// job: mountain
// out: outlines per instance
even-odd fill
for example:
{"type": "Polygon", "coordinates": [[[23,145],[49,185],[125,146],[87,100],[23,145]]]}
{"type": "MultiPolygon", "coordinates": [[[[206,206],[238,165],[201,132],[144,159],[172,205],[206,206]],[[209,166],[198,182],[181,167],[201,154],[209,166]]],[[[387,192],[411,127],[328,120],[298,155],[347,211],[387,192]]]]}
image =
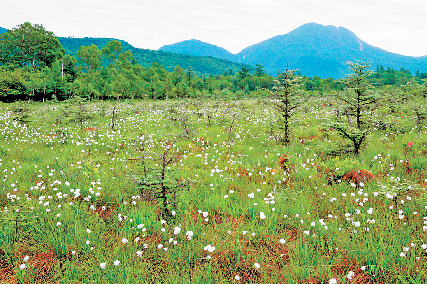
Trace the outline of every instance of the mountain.
{"type": "Polygon", "coordinates": [[[287,34],[274,37],[246,48],[237,54],[238,61],[244,63],[253,65],[260,64],[270,73],[274,73],[280,70],[285,70],[288,66],[292,69],[298,69],[303,75],[312,76],[341,78],[350,72],[346,62],[357,60],[363,61],[370,60],[373,68],[377,65],[381,65],[395,69],[405,68],[413,72],[417,70],[423,71],[427,71],[427,56],[423,57],[413,57],[405,56],[389,52],[379,48],[372,46],[358,38],[354,33],[343,27],[325,26],[314,23],[309,23],[298,28],[287,34]]]}
{"type": "MultiPolygon", "coordinates": [[[[208,74],[216,75],[225,73],[231,69],[235,74],[243,68],[251,68],[248,65],[230,61],[225,59],[203,56],[198,56],[184,55],[175,53],[143,49],[136,48],[125,41],[119,40],[122,44],[122,51],[130,50],[137,62],[143,66],[147,67],[151,66],[154,62],[161,64],[166,70],[171,72],[178,65],[186,71],[190,66],[197,75],[208,74]]],[[[60,37],[58,38],[68,54],[76,55],[77,50],[83,45],[87,46],[92,44],[96,45],[100,48],[103,48],[112,38],[87,38],[60,37]]]]}
{"type": "MultiPolygon", "coordinates": [[[[160,64],[168,71],[172,72],[177,65],[181,66],[185,71],[190,67],[199,76],[203,74],[210,74],[214,75],[223,74],[231,69],[235,74],[244,67],[247,68],[251,68],[251,66],[214,57],[202,56],[195,56],[185,55],[168,52],[143,49],[136,48],[125,41],[119,40],[122,44],[122,50],[125,51],[130,50],[137,62],[143,66],[148,67],[156,62],[160,64]]],[[[78,49],[83,45],[88,46],[92,44],[96,45],[101,49],[113,38],[96,38],[88,37],[84,38],[64,37],[58,37],[67,54],[71,54],[75,56],[78,49]]],[[[0,27],[0,34],[5,32],[8,30],[0,27]]]]}
{"type": "MultiPolygon", "coordinates": [[[[337,78],[343,78],[350,72],[347,62],[357,60],[363,61],[370,60],[373,70],[379,64],[397,70],[403,68],[412,72],[427,72],[427,56],[417,57],[405,56],[393,53],[368,44],[360,39],[351,31],[343,27],[325,26],[313,23],[303,25],[287,34],[276,36],[248,47],[234,55],[223,48],[194,39],[164,46],[157,51],[136,48],[121,40],[123,51],[130,50],[139,64],[147,67],[156,62],[160,63],[166,70],[172,71],[177,64],[186,70],[190,65],[197,75],[206,74],[221,74],[231,69],[236,73],[244,67],[249,68],[257,64],[262,65],[267,72],[274,75],[279,71],[283,71],[287,68],[296,69],[302,74],[312,77],[317,76],[324,78],[330,77],[337,78]]],[[[59,40],[68,54],[75,54],[80,46],[94,44],[101,48],[112,39],[106,38],[62,38],[59,40]]],[[[5,32],[5,29],[0,28],[0,33],[5,32]]]]}
{"type": "Polygon", "coordinates": [[[161,46],[160,51],[171,52],[181,54],[197,56],[207,56],[219,58],[228,60],[235,61],[236,59],[235,55],[234,55],[225,49],[208,43],[193,39],[191,40],[187,40],[170,45],[161,46]]]}
{"type": "MultiPolygon", "coordinates": [[[[427,56],[419,57],[404,56],[386,51],[368,44],[360,39],[348,29],[342,27],[324,26],[313,22],[303,25],[287,34],[276,36],[246,48],[234,56],[234,60],[241,63],[252,65],[261,64],[268,73],[275,75],[279,71],[283,71],[287,68],[296,69],[302,74],[312,77],[317,76],[324,78],[330,77],[337,78],[343,78],[350,72],[346,62],[357,60],[364,61],[369,60],[373,68],[380,65],[398,70],[402,67],[414,73],[418,70],[422,72],[427,72],[427,56]]],[[[167,46],[168,51],[189,54],[204,53],[210,56],[231,59],[230,53],[222,48],[195,40],[190,40],[167,46]]]]}

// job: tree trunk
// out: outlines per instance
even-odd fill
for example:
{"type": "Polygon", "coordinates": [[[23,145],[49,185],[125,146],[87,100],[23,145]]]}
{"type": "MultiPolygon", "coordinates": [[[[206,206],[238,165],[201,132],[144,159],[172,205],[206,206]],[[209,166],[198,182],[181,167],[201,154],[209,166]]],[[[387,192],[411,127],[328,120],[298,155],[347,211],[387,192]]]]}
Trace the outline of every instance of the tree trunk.
{"type": "Polygon", "coordinates": [[[346,112],[347,117],[349,125],[349,127],[353,127],[352,121],[349,113],[349,109],[347,109],[346,112]]]}

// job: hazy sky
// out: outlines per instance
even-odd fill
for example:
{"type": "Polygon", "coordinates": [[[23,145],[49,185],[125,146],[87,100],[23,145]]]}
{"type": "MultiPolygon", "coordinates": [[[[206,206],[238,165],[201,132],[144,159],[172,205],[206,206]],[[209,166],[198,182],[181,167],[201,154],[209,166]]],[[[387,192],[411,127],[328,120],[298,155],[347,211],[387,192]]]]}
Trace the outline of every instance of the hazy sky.
{"type": "Polygon", "coordinates": [[[352,31],[365,42],[392,52],[414,56],[427,55],[427,0],[252,0],[79,0],[0,0],[0,26],[9,29],[27,21],[33,24],[42,24],[46,29],[54,32],[56,36],[95,37],[110,37],[124,40],[138,48],[157,49],[164,45],[194,38],[223,47],[234,54],[246,47],[277,35],[285,34],[306,23],[315,22],[324,25],[342,26],[352,31]]]}

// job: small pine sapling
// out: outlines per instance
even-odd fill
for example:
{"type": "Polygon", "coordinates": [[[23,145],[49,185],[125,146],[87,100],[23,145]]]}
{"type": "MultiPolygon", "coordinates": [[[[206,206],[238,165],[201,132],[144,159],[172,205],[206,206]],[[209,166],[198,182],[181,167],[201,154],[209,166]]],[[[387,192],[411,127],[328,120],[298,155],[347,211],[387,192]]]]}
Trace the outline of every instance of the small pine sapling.
{"type": "Polygon", "coordinates": [[[290,144],[290,139],[292,130],[291,127],[291,119],[294,114],[296,109],[300,106],[303,101],[300,88],[301,84],[300,81],[300,77],[294,74],[296,70],[291,70],[287,69],[286,71],[279,74],[274,82],[275,86],[274,85],[272,93],[275,100],[275,108],[279,113],[281,117],[280,122],[280,128],[283,132],[283,137],[282,135],[281,141],[286,145],[290,144]]]}
{"type": "Polygon", "coordinates": [[[181,152],[174,142],[162,141],[157,151],[144,146],[144,151],[141,164],[144,168],[142,176],[134,176],[132,180],[138,184],[142,195],[147,200],[156,201],[159,203],[162,213],[162,217],[170,219],[172,216],[172,211],[176,209],[176,199],[179,194],[189,186],[190,182],[178,176],[174,175],[173,167],[181,157],[181,152]]]}
{"type": "Polygon", "coordinates": [[[371,86],[368,81],[368,77],[373,73],[369,70],[370,66],[369,62],[348,63],[353,73],[346,79],[347,89],[337,96],[345,103],[345,110],[347,123],[336,121],[331,123],[330,127],[337,131],[342,137],[351,141],[353,149],[352,152],[357,155],[359,154],[363,142],[366,141],[367,137],[370,132],[368,125],[363,118],[363,112],[369,109],[377,101],[376,96],[371,90],[371,86]],[[352,117],[355,118],[355,125],[353,125],[352,117]]]}

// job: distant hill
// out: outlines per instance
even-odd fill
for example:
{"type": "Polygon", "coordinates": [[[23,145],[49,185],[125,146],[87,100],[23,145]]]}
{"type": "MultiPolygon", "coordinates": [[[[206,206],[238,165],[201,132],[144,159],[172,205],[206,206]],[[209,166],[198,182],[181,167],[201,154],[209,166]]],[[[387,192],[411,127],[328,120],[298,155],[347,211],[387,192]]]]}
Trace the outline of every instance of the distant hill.
{"type": "MultiPolygon", "coordinates": [[[[197,75],[206,74],[210,74],[214,75],[221,74],[231,69],[236,73],[242,69],[242,67],[250,68],[250,66],[239,63],[217,58],[204,56],[192,56],[160,51],[135,48],[125,41],[119,40],[122,44],[122,50],[125,51],[130,50],[137,62],[143,66],[148,67],[152,65],[152,63],[156,62],[162,65],[166,70],[171,71],[178,65],[185,70],[190,66],[197,75]]],[[[96,45],[100,48],[103,48],[112,38],[85,38],[59,37],[60,42],[65,49],[67,53],[75,55],[77,50],[83,45],[87,46],[92,44],[96,45]]]]}
{"type": "MultiPolygon", "coordinates": [[[[326,26],[314,23],[303,25],[287,34],[276,36],[248,47],[234,55],[223,48],[194,39],[164,46],[158,51],[135,48],[125,41],[121,41],[124,50],[130,50],[139,64],[147,67],[156,62],[160,63],[166,70],[172,71],[177,64],[186,70],[190,65],[197,74],[221,74],[231,69],[236,74],[242,67],[249,68],[257,64],[262,65],[267,72],[274,75],[279,71],[284,71],[288,67],[292,69],[298,69],[300,73],[311,77],[316,76],[323,78],[331,77],[336,78],[343,78],[350,72],[346,62],[357,60],[363,61],[370,60],[373,70],[378,64],[398,70],[403,68],[412,72],[427,72],[427,56],[417,57],[404,56],[386,51],[368,44],[360,39],[348,29],[342,27],[326,26]]],[[[106,45],[110,38],[68,38],[60,37],[60,41],[68,54],[75,54],[80,46],[94,44],[101,48],[106,45]]],[[[0,33],[7,30],[0,28],[0,33]]]]}
{"type": "MultiPolygon", "coordinates": [[[[311,77],[316,76],[323,78],[331,77],[336,78],[345,77],[349,72],[349,68],[346,63],[350,61],[359,60],[363,61],[370,60],[373,68],[380,65],[398,70],[402,67],[414,73],[418,70],[422,72],[427,72],[427,56],[419,57],[413,57],[400,55],[372,46],[358,38],[355,34],[343,27],[325,26],[314,23],[310,23],[299,27],[287,34],[274,37],[246,48],[234,56],[236,61],[251,65],[261,64],[268,73],[275,75],[279,71],[284,71],[288,67],[292,69],[298,69],[300,73],[311,77]]],[[[193,40],[167,46],[169,51],[188,54],[200,53],[202,48],[206,48],[205,53],[222,58],[232,58],[228,52],[224,52],[223,48],[193,40]]]]}
{"type": "Polygon", "coordinates": [[[192,40],[188,40],[180,42],[170,45],[166,45],[160,48],[159,51],[171,52],[181,54],[197,56],[207,56],[219,58],[228,60],[235,61],[236,59],[235,55],[234,55],[225,49],[208,43],[193,39],[192,40]]]}
{"type": "Polygon", "coordinates": [[[344,27],[326,26],[314,23],[310,23],[302,26],[287,34],[274,37],[246,48],[237,54],[239,62],[253,65],[260,64],[270,73],[274,73],[278,70],[285,70],[287,66],[293,69],[297,69],[303,74],[310,76],[329,77],[340,78],[349,73],[349,67],[345,64],[349,61],[359,60],[363,61],[370,60],[374,69],[376,65],[381,65],[395,69],[405,68],[413,72],[417,70],[422,71],[427,71],[427,56],[423,57],[410,57],[392,53],[376,47],[372,46],[361,40],[353,33],[344,27]]]}
{"type": "MultiPolygon", "coordinates": [[[[137,62],[143,66],[147,67],[151,66],[154,62],[161,64],[166,70],[171,71],[178,65],[185,70],[191,67],[194,72],[198,75],[207,74],[217,75],[227,72],[231,69],[235,74],[243,68],[251,68],[251,66],[219,58],[204,56],[197,56],[183,55],[174,53],[136,48],[125,41],[119,40],[122,44],[122,51],[130,50],[137,62]]],[[[100,48],[102,48],[113,38],[96,38],[88,37],[84,38],[64,37],[58,37],[67,54],[71,54],[75,56],[78,49],[83,45],[88,46],[92,44],[96,45],[100,48]]],[[[8,30],[0,27],[0,34],[5,32],[8,30]]]]}

